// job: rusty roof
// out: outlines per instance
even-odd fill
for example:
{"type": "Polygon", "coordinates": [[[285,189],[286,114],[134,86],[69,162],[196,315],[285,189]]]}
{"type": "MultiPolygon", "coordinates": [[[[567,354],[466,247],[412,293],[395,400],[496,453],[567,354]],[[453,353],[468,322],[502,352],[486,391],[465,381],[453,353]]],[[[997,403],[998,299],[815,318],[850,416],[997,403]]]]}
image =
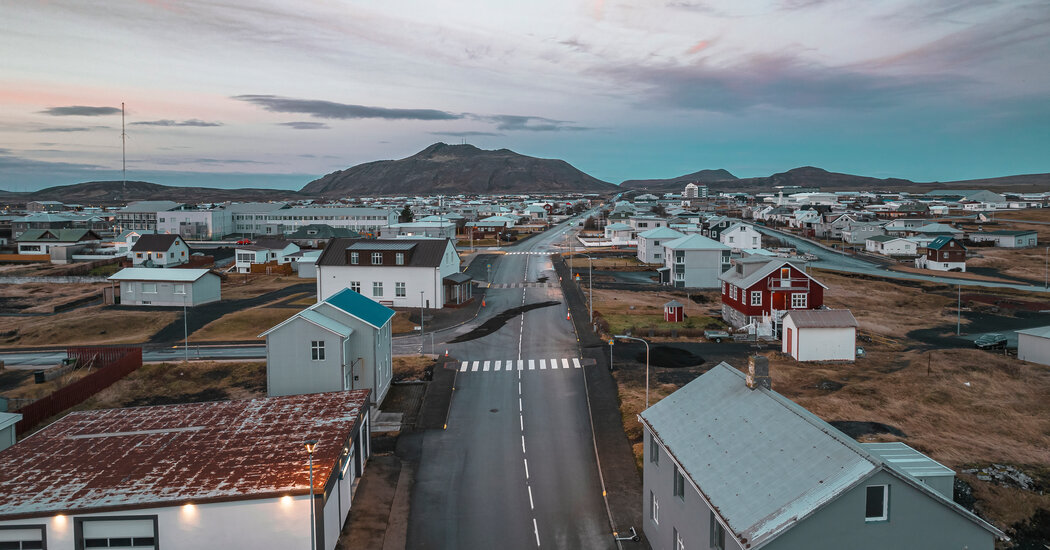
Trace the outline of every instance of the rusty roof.
{"type": "Polygon", "coordinates": [[[794,324],[797,328],[836,328],[857,327],[858,323],[850,310],[845,309],[841,310],[829,310],[791,310],[786,315],[791,317],[794,324]]]}
{"type": "Polygon", "coordinates": [[[320,493],[335,470],[343,450],[367,404],[368,390],[348,391],[242,400],[74,412],[0,453],[0,469],[4,498],[0,500],[0,520],[58,514],[274,497],[309,493],[308,458],[302,443],[311,438],[319,441],[314,456],[314,490],[320,493]]]}

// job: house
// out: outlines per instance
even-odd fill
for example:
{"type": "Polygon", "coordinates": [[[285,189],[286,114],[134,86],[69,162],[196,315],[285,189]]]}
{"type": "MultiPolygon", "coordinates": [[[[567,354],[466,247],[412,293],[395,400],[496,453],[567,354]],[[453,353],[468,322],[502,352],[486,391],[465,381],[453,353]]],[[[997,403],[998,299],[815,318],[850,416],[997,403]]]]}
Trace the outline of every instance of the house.
{"type": "Polygon", "coordinates": [[[267,394],[273,396],[364,389],[371,390],[371,405],[376,408],[385,398],[392,380],[392,358],[391,321],[394,311],[350,289],[344,289],[296,314],[260,335],[267,340],[267,394]]]}
{"type": "Polygon", "coordinates": [[[129,254],[134,267],[155,267],[159,268],[172,267],[184,264],[189,261],[191,252],[190,248],[180,236],[168,234],[145,234],[138,237],[129,254]]]}
{"type": "Polygon", "coordinates": [[[292,242],[282,239],[264,237],[258,239],[247,245],[238,245],[235,249],[235,268],[237,273],[247,273],[252,272],[252,266],[266,264],[283,265],[288,263],[287,258],[292,254],[300,250],[299,246],[292,242]]]}
{"type": "Polygon", "coordinates": [[[856,221],[850,223],[841,230],[841,237],[842,241],[848,244],[861,244],[866,242],[866,240],[872,237],[884,234],[885,230],[881,222],[862,222],[856,221]]]}
{"type": "Polygon", "coordinates": [[[665,243],[672,240],[685,236],[684,234],[668,227],[662,227],[642,232],[637,235],[637,257],[641,262],[649,264],[664,264],[664,249],[661,243],[665,243]]]}
{"type": "Polygon", "coordinates": [[[730,265],[730,248],[716,241],[698,234],[691,234],[664,243],[664,267],[659,269],[662,283],[670,284],[676,287],[701,288],[718,288],[718,276],[730,265]]]}
{"type": "Polygon", "coordinates": [[[761,235],[752,225],[743,223],[734,223],[720,233],[719,239],[721,243],[733,249],[758,249],[762,248],[761,235]]]}
{"type": "Polygon", "coordinates": [[[534,204],[524,208],[524,215],[535,221],[542,221],[546,222],[549,218],[549,211],[542,205],[534,204]]]}
{"type": "Polygon", "coordinates": [[[807,309],[820,309],[823,305],[823,295],[827,287],[805,272],[800,266],[785,259],[760,256],[751,256],[735,260],[733,267],[721,275],[722,318],[733,327],[739,328],[758,322],[773,334],[778,334],[782,318],[787,311],[807,309]]]}
{"type": "Polygon", "coordinates": [[[1046,326],[1029,329],[1018,330],[1018,344],[1017,355],[1018,359],[1044,365],[1050,365],[1050,326],[1046,326]]]}
{"type": "Polygon", "coordinates": [[[232,214],[235,232],[252,236],[259,235],[275,237],[294,232],[302,227],[319,224],[323,224],[348,229],[369,237],[377,236],[381,228],[398,222],[398,211],[394,209],[365,207],[314,206],[308,207],[291,207],[284,203],[246,203],[244,204],[233,204],[228,207],[232,214]]]}
{"type": "Polygon", "coordinates": [[[888,235],[876,235],[868,238],[865,242],[865,251],[892,257],[899,256],[915,256],[917,253],[917,243],[913,240],[905,238],[888,235]]]}
{"type": "Polygon", "coordinates": [[[398,223],[382,228],[380,232],[380,238],[384,239],[401,238],[425,238],[448,239],[455,239],[456,235],[456,224],[450,221],[414,221],[416,222],[398,223]]]}
{"type": "Polygon", "coordinates": [[[18,238],[18,254],[49,254],[52,248],[70,246],[98,244],[102,241],[100,236],[92,230],[88,229],[31,229],[23,232],[18,238]]]}
{"type": "Polygon", "coordinates": [[[221,280],[219,276],[207,269],[170,269],[141,267],[123,268],[107,279],[120,283],[120,303],[124,305],[182,306],[192,307],[221,300],[221,280]]]}
{"type": "Polygon", "coordinates": [[[663,227],[668,227],[669,222],[665,218],[654,216],[633,216],[628,219],[628,223],[636,233],[643,232],[663,227]]]}
{"type": "Polygon", "coordinates": [[[60,212],[65,210],[65,204],[58,201],[30,201],[26,203],[26,212],[60,212]]]}
{"type": "Polygon", "coordinates": [[[1024,248],[1037,246],[1038,242],[1037,231],[1032,231],[996,230],[998,231],[984,231],[972,232],[968,234],[968,239],[974,243],[991,242],[994,246],[1006,248],[1024,248]]]}
{"type": "Polygon", "coordinates": [[[187,209],[157,212],[157,233],[167,233],[179,235],[185,239],[198,240],[218,240],[228,234],[234,233],[233,214],[230,210],[219,208],[215,209],[187,209]]]}
{"type": "Polygon", "coordinates": [[[604,229],[604,240],[608,241],[614,246],[628,246],[636,243],[634,239],[635,235],[635,230],[629,224],[616,222],[606,225],[604,229]]]}
{"type": "Polygon", "coordinates": [[[0,411],[0,452],[16,443],[16,425],[22,418],[22,414],[8,412],[4,411],[0,411]]]}
{"type": "Polygon", "coordinates": [[[184,208],[183,204],[172,201],[138,201],[129,204],[115,213],[115,224],[121,231],[130,229],[135,230],[157,230],[157,220],[159,212],[167,212],[184,208]]]}
{"type": "Polygon", "coordinates": [[[0,502],[0,548],[75,550],[87,548],[122,548],[180,550],[207,548],[247,548],[280,550],[311,547],[311,513],[314,509],[315,550],[334,550],[351,507],[358,479],[371,455],[368,390],[73,412],[0,453],[0,470],[4,495],[0,502]],[[317,441],[310,455],[303,444],[308,440],[317,441]]]}
{"type": "Polygon", "coordinates": [[[354,231],[343,227],[335,227],[325,224],[309,224],[298,228],[286,237],[288,241],[292,242],[303,248],[323,248],[332,238],[357,238],[361,236],[354,231]]]}
{"type": "Polygon", "coordinates": [[[952,501],[954,472],[902,443],[859,443],[805,409],[772,390],[766,358],[753,357],[747,376],[724,361],[638,415],[643,428],[643,530],[654,550],[706,549],[765,550],[876,550],[914,548],[926,550],[993,550],[996,538],[1005,538],[1002,532],[952,501]]]}
{"type": "Polygon", "coordinates": [[[783,318],[782,352],[791,356],[797,361],[856,361],[856,332],[858,324],[850,310],[838,310],[822,309],[820,310],[797,310],[787,312],[783,318]]]}
{"type": "Polygon", "coordinates": [[[966,271],[966,247],[950,236],[938,236],[929,243],[915,260],[915,268],[943,271],[966,271]]]}
{"type": "Polygon", "coordinates": [[[349,288],[385,305],[393,307],[415,307],[438,308],[463,304],[473,299],[470,277],[460,273],[460,260],[451,240],[421,239],[372,240],[356,239],[333,239],[316,262],[318,300],[324,300],[345,288],[349,288]]]}

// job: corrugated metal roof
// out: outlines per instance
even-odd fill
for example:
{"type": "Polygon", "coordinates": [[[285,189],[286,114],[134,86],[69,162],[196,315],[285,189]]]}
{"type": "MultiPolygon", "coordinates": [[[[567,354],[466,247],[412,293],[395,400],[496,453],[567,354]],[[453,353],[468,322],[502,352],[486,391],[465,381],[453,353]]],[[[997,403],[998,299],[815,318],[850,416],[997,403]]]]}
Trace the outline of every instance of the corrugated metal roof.
{"type": "Polygon", "coordinates": [[[803,408],[772,391],[746,387],[744,374],[723,362],[639,415],[661,440],[730,528],[738,541],[745,538],[753,549],[791,527],[798,521],[830,501],[873,472],[877,466],[854,442],[803,408]]]}
{"type": "Polygon", "coordinates": [[[368,389],[256,399],[74,412],[0,453],[0,469],[4,498],[0,500],[0,520],[116,508],[169,506],[212,501],[299,495],[309,493],[307,461],[302,441],[311,438],[319,441],[314,458],[314,491],[321,491],[336,468],[345,443],[367,403],[368,389]]]}
{"type": "Polygon", "coordinates": [[[164,211],[169,211],[182,206],[182,203],[171,201],[163,201],[144,201],[132,202],[120,210],[120,212],[135,213],[154,213],[164,211]]]}
{"type": "Polygon", "coordinates": [[[176,282],[194,282],[210,272],[208,269],[153,268],[124,268],[107,279],[117,281],[153,281],[176,282]]]}
{"type": "Polygon", "coordinates": [[[166,234],[142,234],[131,249],[134,252],[139,252],[168,251],[171,247],[173,243],[180,239],[180,235],[166,234]]]}
{"type": "Polygon", "coordinates": [[[804,276],[826,289],[826,285],[807,274],[801,266],[805,263],[802,259],[793,261],[780,258],[769,258],[757,256],[749,256],[735,261],[739,263],[761,263],[765,261],[766,265],[758,268],[753,272],[746,276],[738,274],[735,266],[719,276],[720,280],[733,284],[740,288],[746,289],[768,276],[776,270],[786,265],[794,267],[804,276]]]}
{"type": "Polygon", "coordinates": [[[858,323],[850,310],[792,310],[785,315],[790,317],[797,328],[834,328],[857,327],[858,323]]]}
{"type": "Polygon", "coordinates": [[[323,301],[363,321],[376,328],[381,328],[394,316],[395,311],[350,289],[346,288],[323,301]]]}
{"type": "Polygon", "coordinates": [[[935,476],[954,476],[955,472],[907,445],[901,442],[885,442],[881,443],[860,443],[865,450],[881,459],[883,463],[899,471],[916,478],[935,476]]]}
{"type": "Polygon", "coordinates": [[[461,272],[457,272],[449,275],[443,278],[443,280],[458,284],[461,284],[469,281],[473,278],[471,276],[465,273],[461,272]]]}
{"type": "Polygon", "coordinates": [[[1038,327],[1027,329],[1019,330],[1015,331],[1019,334],[1022,334],[1045,338],[1050,338],[1050,326],[1046,326],[1042,327],[1038,327]]]}
{"type": "Polygon", "coordinates": [[[663,246],[667,249],[700,250],[729,250],[729,247],[719,242],[704,236],[697,234],[690,234],[664,243],[663,246]]]}
{"type": "Polygon", "coordinates": [[[684,234],[668,227],[661,227],[653,229],[638,234],[638,238],[655,239],[676,239],[685,236],[684,234]]]}
{"type": "Polygon", "coordinates": [[[339,335],[343,337],[348,337],[353,333],[353,329],[341,323],[314,310],[308,309],[300,312],[297,316],[339,335]]]}

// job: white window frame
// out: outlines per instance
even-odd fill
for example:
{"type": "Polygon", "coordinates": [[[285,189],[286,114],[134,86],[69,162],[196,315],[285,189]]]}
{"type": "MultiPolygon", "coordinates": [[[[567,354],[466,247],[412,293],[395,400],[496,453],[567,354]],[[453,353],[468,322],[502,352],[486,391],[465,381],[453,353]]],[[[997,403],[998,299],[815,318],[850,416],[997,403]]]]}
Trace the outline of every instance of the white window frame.
{"type": "Polygon", "coordinates": [[[750,306],[762,306],[762,291],[751,291],[750,300],[750,306]]]}
{"type": "Polygon", "coordinates": [[[382,253],[380,252],[373,252],[371,256],[372,264],[373,265],[382,265],[383,261],[382,260],[382,253]]]}
{"type": "Polygon", "coordinates": [[[406,284],[405,282],[395,282],[395,297],[406,297],[407,293],[406,284]]]}
{"type": "Polygon", "coordinates": [[[889,485],[884,484],[882,485],[871,485],[866,487],[865,492],[865,522],[883,522],[888,521],[889,485]],[[882,488],[882,512],[881,516],[875,516],[869,517],[867,514],[867,495],[869,490],[875,488],[882,488]]]}
{"type": "Polygon", "coordinates": [[[350,264],[353,265],[358,265],[359,263],[359,253],[357,252],[351,252],[350,255],[350,264]]]}
{"type": "Polygon", "coordinates": [[[791,309],[804,309],[808,307],[808,293],[791,293],[791,309]]]}
{"type": "Polygon", "coordinates": [[[158,283],[154,282],[142,282],[142,294],[158,294],[158,283]]]}
{"type": "Polygon", "coordinates": [[[650,491],[650,518],[654,524],[659,525],[659,503],[658,499],[653,491],[650,491]]]}
{"type": "Polygon", "coordinates": [[[349,287],[351,290],[360,294],[361,292],[361,282],[359,281],[350,281],[349,287]]]}
{"type": "Polygon", "coordinates": [[[311,361],[325,361],[325,343],[323,339],[319,341],[311,341],[311,361]]]}
{"type": "Polygon", "coordinates": [[[380,281],[373,281],[373,291],[372,293],[373,297],[384,297],[383,288],[383,283],[380,281]]]}
{"type": "Polygon", "coordinates": [[[186,287],[185,283],[175,283],[173,286],[173,294],[180,295],[186,295],[186,287]]]}
{"type": "Polygon", "coordinates": [[[395,256],[395,261],[396,265],[404,265],[404,253],[396,253],[395,256]]]}

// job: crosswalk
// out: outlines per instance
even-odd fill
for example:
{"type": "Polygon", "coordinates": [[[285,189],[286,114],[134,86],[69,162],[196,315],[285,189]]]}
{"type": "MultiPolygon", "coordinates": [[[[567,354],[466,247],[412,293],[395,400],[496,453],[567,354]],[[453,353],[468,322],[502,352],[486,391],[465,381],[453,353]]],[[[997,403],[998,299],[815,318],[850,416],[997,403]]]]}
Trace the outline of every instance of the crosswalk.
{"type": "Polygon", "coordinates": [[[550,255],[556,253],[552,251],[511,251],[504,254],[509,255],[550,255]]]}
{"type": "Polygon", "coordinates": [[[536,371],[580,369],[585,365],[594,363],[594,359],[582,359],[574,357],[567,358],[504,360],[480,360],[453,362],[446,363],[446,368],[451,368],[462,373],[492,373],[522,371],[536,371]]]}
{"type": "Polygon", "coordinates": [[[487,288],[499,289],[514,288],[537,288],[558,287],[558,284],[545,282],[519,282],[517,283],[490,283],[486,285],[481,285],[487,288]]]}

